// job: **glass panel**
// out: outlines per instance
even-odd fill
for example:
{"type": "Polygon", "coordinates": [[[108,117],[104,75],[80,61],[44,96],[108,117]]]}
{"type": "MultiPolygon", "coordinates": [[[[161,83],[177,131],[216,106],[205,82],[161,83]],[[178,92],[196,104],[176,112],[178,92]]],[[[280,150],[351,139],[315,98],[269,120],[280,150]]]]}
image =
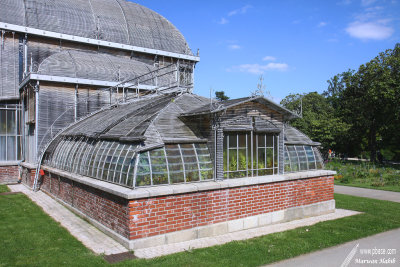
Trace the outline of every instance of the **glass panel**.
{"type": "Polygon", "coordinates": [[[246,148],[242,149],[239,149],[239,170],[246,170],[248,165],[247,162],[247,157],[246,148]]]}
{"type": "Polygon", "coordinates": [[[287,172],[291,172],[290,162],[289,155],[288,150],[287,152],[287,148],[285,145],[284,154],[284,161],[285,159],[284,166],[284,171],[287,172]]]}
{"type": "Polygon", "coordinates": [[[99,141],[95,143],[92,150],[88,156],[89,157],[87,160],[87,167],[86,174],[89,176],[93,176],[94,166],[95,160],[98,155],[98,151],[100,147],[103,142],[101,141],[99,141]]]}
{"type": "Polygon", "coordinates": [[[3,149],[7,147],[6,146],[6,137],[4,136],[0,136],[0,147],[1,148],[0,151],[0,161],[6,161],[6,149],[3,149]]]}
{"type": "Polygon", "coordinates": [[[171,183],[179,183],[184,182],[184,169],[180,152],[178,145],[166,145],[165,149],[166,149],[167,156],[168,162],[168,166],[170,174],[170,179],[171,183]]]}
{"type": "Polygon", "coordinates": [[[239,148],[246,148],[246,136],[248,135],[244,134],[240,134],[238,135],[239,141],[239,148]]]}
{"type": "Polygon", "coordinates": [[[162,149],[158,149],[150,151],[150,156],[152,172],[153,185],[162,184],[168,184],[168,175],[166,161],[166,160],[163,147],[162,149]]]}
{"type": "MultiPolygon", "coordinates": [[[[7,132],[7,120],[6,115],[7,111],[5,110],[0,110],[0,134],[4,134],[4,136],[7,132]]],[[[1,147],[5,147],[5,143],[4,146],[1,147]]],[[[5,154],[5,151],[4,152],[5,154]]]]}
{"type": "Polygon", "coordinates": [[[294,146],[288,145],[287,147],[289,154],[289,155],[291,162],[291,168],[292,172],[300,171],[299,170],[299,160],[295,149],[294,146]]]}
{"type": "Polygon", "coordinates": [[[236,171],[238,170],[237,157],[237,150],[235,149],[229,149],[229,171],[236,171]]]}
{"type": "Polygon", "coordinates": [[[100,175],[99,173],[99,178],[103,180],[107,180],[109,171],[110,171],[111,162],[116,152],[117,148],[120,144],[113,142],[109,147],[109,148],[105,153],[103,158],[102,156],[102,162],[103,160],[101,167],[102,169],[100,175]]]}
{"type": "Polygon", "coordinates": [[[274,159],[273,156],[274,158],[273,153],[273,148],[268,148],[266,149],[267,159],[267,166],[265,167],[269,168],[273,168],[273,163],[274,159]]]}
{"type": "Polygon", "coordinates": [[[198,164],[195,151],[194,150],[193,144],[181,144],[183,145],[179,145],[181,149],[183,159],[185,166],[184,164],[185,169],[186,179],[187,182],[195,181],[199,181],[199,177],[198,164]]]}
{"type": "Polygon", "coordinates": [[[308,165],[309,169],[316,169],[316,164],[314,154],[312,149],[311,146],[304,146],[306,153],[308,161],[308,165]]]}
{"type": "Polygon", "coordinates": [[[258,151],[258,161],[257,159],[258,164],[257,165],[257,169],[262,169],[266,168],[266,158],[265,149],[263,148],[259,148],[258,151]]]}
{"type": "Polygon", "coordinates": [[[258,136],[258,147],[265,147],[265,135],[261,134],[256,135],[258,136]]]}
{"type": "Polygon", "coordinates": [[[21,126],[22,120],[21,115],[22,113],[20,109],[18,109],[17,112],[17,134],[20,135],[21,135],[21,126]]]}
{"type": "Polygon", "coordinates": [[[266,145],[268,147],[273,147],[274,144],[273,143],[275,136],[271,135],[267,135],[266,138],[266,142],[267,140],[266,145]]]}
{"type": "Polygon", "coordinates": [[[121,177],[121,172],[124,161],[126,157],[126,155],[130,146],[131,145],[124,145],[121,150],[121,151],[118,156],[117,160],[115,164],[114,174],[112,178],[112,180],[116,183],[121,183],[120,179],[121,177]]]}
{"type": "Polygon", "coordinates": [[[323,160],[319,151],[318,148],[314,147],[313,146],[314,154],[316,159],[316,163],[317,169],[323,169],[324,165],[323,167],[323,160]]]}
{"type": "Polygon", "coordinates": [[[139,158],[138,167],[137,165],[136,182],[136,186],[142,186],[151,185],[150,165],[149,163],[148,156],[148,152],[143,152],[145,153],[140,153],[139,158]]]}
{"type": "Polygon", "coordinates": [[[300,170],[308,170],[308,166],[307,157],[303,146],[295,146],[296,150],[299,157],[300,165],[300,170]]]}
{"type": "Polygon", "coordinates": [[[19,136],[17,138],[17,160],[21,160],[22,158],[22,138],[23,137],[19,136]]]}
{"type": "Polygon", "coordinates": [[[98,146],[94,152],[94,157],[91,166],[92,164],[92,168],[90,176],[95,177],[97,176],[97,171],[99,166],[99,162],[101,157],[104,152],[105,149],[107,145],[107,142],[103,141],[99,142],[98,146]]]}
{"type": "Polygon", "coordinates": [[[128,150],[123,163],[121,171],[121,183],[125,184],[129,186],[132,186],[132,179],[135,166],[135,162],[134,158],[135,154],[134,154],[132,146],[130,146],[129,150],[128,150]],[[132,174],[128,180],[128,171],[130,171],[129,167],[131,166],[132,172],[132,174]]]}
{"type": "Polygon", "coordinates": [[[223,146],[223,168],[225,173],[228,169],[228,159],[227,161],[228,155],[228,150],[227,143],[228,135],[224,135],[223,146]]]}
{"type": "Polygon", "coordinates": [[[17,135],[16,134],[16,112],[13,110],[7,110],[7,134],[17,135]]]}
{"type": "Polygon", "coordinates": [[[10,137],[9,135],[7,138],[7,160],[10,161],[15,161],[16,159],[16,137],[14,136],[10,137]]]}
{"type": "Polygon", "coordinates": [[[237,146],[237,136],[236,134],[234,135],[229,135],[229,147],[232,148],[238,147],[237,146]]]}
{"type": "Polygon", "coordinates": [[[213,166],[211,160],[210,154],[206,145],[204,144],[195,144],[196,152],[198,157],[200,169],[201,178],[199,179],[203,180],[212,179],[213,177],[213,166]]]}

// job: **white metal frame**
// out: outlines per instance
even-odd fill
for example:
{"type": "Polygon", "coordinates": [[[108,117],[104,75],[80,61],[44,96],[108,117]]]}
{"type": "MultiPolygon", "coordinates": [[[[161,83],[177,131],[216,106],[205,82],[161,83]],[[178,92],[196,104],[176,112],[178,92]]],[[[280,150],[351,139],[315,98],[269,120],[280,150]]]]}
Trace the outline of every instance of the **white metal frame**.
{"type": "Polygon", "coordinates": [[[0,29],[35,35],[44,37],[70,41],[105,47],[116,48],[123,50],[139,52],[148,54],[152,54],[174,58],[188,60],[198,62],[200,61],[200,57],[164,51],[156,49],[147,48],[141,47],[118,43],[112,42],[89,38],[65,34],[28,27],[12,24],[8,23],[0,22],[0,29]]]}

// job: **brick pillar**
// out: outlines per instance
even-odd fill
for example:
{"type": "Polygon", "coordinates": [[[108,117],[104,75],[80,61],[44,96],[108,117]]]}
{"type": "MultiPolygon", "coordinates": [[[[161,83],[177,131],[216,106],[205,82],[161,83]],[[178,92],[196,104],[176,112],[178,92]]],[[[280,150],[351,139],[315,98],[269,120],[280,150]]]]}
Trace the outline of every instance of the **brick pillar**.
{"type": "Polygon", "coordinates": [[[223,178],[223,137],[224,139],[223,133],[223,129],[218,127],[216,131],[217,131],[216,136],[216,150],[217,148],[216,155],[216,176],[217,180],[222,180],[223,178]]]}

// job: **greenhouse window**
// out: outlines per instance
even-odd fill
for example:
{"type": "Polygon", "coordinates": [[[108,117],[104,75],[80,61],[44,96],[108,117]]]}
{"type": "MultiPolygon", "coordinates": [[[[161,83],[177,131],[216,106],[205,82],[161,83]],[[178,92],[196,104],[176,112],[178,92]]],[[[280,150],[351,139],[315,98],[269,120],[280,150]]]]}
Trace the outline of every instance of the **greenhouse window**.
{"type": "Polygon", "coordinates": [[[318,169],[322,169],[323,165],[322,158],[317,148],[307,145],[285,145],[284,156],[285,161],[284,168],[285,172],[292,172],[312,170],[318,169]]]}
{"type": "Polygon", "coordinates": [[[254,176],[270,175],[278,173],[278,152],[279,136],[273,134],[246,132],[239,132],[237,133],[226,133],[224,136],[223,152],[224,178],[236,178],[254,176]]]}

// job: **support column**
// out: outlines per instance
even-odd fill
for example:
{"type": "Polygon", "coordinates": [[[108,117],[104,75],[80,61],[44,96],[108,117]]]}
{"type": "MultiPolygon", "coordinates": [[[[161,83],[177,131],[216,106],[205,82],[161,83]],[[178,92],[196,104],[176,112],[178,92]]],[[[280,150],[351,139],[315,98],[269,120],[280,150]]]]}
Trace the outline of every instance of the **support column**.
{"type": "Polygon", "coordinates": [[[278,150],[279,148],[278,154],[279,162],[278,169],[278,173],[280,174],[284,174],[284,126],[282,123],[282,128],[280,133],[279,136],[279,143],[278,150]]]}
{"type": "Polygon", "coordinates": [[[222,180],[223,178],[223,137],[224,139],[223,133],[223,129],[219,127],[216,130],[216,145],[215,143],[216,149],[216,156],[215,161],[216,159],[216,179],[218,180],[222,180]]]}
{"type": "Polygon", "coordinates": [[[34,88],[35,96],[35,156],[36,154],[35,159],[39,158],[38,157],[39,149],[39,139],[38,135],[39,127],[39,93],[40,85],[39,87],[39,82],[38,80],[34,88]]]}
{"type": "Polygon", "coordinates": [[[75,85],[75,90],[74,105],[74,120],[76,123],[78,115],[77,114],[78,110],[77,112],[78,106],[78,84],[75,85]]]}

